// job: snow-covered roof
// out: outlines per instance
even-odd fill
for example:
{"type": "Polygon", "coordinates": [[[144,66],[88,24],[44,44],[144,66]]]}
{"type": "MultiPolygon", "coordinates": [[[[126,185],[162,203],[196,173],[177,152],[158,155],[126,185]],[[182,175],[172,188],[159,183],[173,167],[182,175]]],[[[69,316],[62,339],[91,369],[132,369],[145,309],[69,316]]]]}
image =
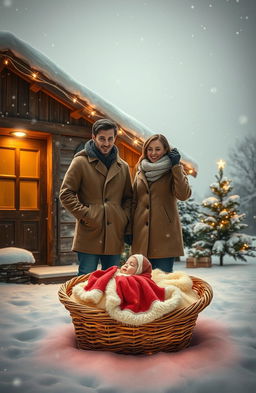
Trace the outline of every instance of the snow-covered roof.
{"type": "MultiPolygon", "coordinates": [[[[93,108],[95,108],[105,116],[108,117],[114,121],[122,128],[139,138],[145,139],[151,136],[153,133],[150,129],[143,124],[127,114],[123,111],[86,87],[80,84],[75,80],[63,71],[53,62],[46,56],[22,40],[18,38],[13,34],[9,32],[0,32],[0,51],[10,51],[18,58],[29,65],[34,70],[41,73],[50,80],[55,82],[73,95],[85,101],[93,108]]],[[[186,154],[182,153],[182,159],[192,166],[197,173],[197,164],[189,157],[186,154]]]]}

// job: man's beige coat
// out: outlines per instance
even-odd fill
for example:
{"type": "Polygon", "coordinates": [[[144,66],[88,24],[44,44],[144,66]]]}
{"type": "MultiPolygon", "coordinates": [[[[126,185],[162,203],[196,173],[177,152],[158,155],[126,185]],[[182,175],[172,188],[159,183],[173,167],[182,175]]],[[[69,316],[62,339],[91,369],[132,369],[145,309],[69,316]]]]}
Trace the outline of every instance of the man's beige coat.
{"type": "Polygon", "coordinates": [[[75,156],[64,178],[60,191],[60,199],[64,208],[76,217],[76,224],[73,243],[72,250],[91,254],[110,255],[120,254],[123,250],[124,242],[124,235],[130,219],[130,215],[132,195],[132,187],[128,164],[117,155],[117,159],[108,170],[104,164],[97,158],[89,157],[84,150],[75,156]]]}

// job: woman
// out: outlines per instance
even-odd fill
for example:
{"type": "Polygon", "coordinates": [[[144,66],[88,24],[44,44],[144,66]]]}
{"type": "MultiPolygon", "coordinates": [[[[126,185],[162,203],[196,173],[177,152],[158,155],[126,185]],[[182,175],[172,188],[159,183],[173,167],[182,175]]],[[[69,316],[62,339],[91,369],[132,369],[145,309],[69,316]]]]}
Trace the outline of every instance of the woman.
{"type": "Polygon", "coordinates": [[[171,150],[167,140],[162,134],[156,134],[149,138],[144,144],[133,186],[134,193],[133,204],[133,231],[132,254],[144,254],[151,262],[153,269],[158,268],[166,272],[172,272],[174,260],[174,257],[184,255],[181,226],[177,206],[177,199],[184,201],[190,197],[191,191],[187,178],[180,163],[180,155],[176,148],[171,150]]]}

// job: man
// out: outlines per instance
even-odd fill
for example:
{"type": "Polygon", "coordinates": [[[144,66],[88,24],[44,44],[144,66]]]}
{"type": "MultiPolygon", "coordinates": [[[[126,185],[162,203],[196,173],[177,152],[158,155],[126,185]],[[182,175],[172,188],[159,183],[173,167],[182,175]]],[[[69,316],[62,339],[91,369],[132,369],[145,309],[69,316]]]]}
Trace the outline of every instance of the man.
{"type": "Polygon", "coordinates": [[[60,199],[63,205],[76,219],[76,224],[72,250],[77,252],[79,263],[78,275],[89,273],[97,269],[98,262],[101,261],[102,268],[106,269],[114,265],[119,265],[121,253],[123,249],[125,232],[129,224],[132,194],[132,187],[128,164],[120,158],[115,143],[117,132],[117,125],[108,119],[99,119],[92,126],[92,139],[85,144],[85,149],[76,154],[64,178],[60,191],[60,199]]]}

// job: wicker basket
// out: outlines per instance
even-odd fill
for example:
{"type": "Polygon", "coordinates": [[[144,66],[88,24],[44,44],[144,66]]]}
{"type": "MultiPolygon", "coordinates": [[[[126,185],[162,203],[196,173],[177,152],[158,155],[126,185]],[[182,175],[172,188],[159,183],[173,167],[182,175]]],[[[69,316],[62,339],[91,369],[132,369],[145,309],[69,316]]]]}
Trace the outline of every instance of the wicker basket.
{"type": "Polygon", "coordinates": [[[192,334],[198,315],[211,301],[213,295],[211,286],[203,280],[191,276],[193,283],[193,288],[198,293],[199,297],[198,301],[187,307],[172,312],[150,323],[139,326],[126,325],[114,320],[103,310],[76,303],[70,299],[73,287],[80,282],[85,281],[89,278],[89,274],[76,277],[68,281],[61,286],[59,290],[59,299],[70,313],[74,325],[78,349],[95,350],[101,350],[127,354],[152,354],[161,351],[167,352],[174,351],[178,351],[189,346],[191,340],[192,334]]]}

